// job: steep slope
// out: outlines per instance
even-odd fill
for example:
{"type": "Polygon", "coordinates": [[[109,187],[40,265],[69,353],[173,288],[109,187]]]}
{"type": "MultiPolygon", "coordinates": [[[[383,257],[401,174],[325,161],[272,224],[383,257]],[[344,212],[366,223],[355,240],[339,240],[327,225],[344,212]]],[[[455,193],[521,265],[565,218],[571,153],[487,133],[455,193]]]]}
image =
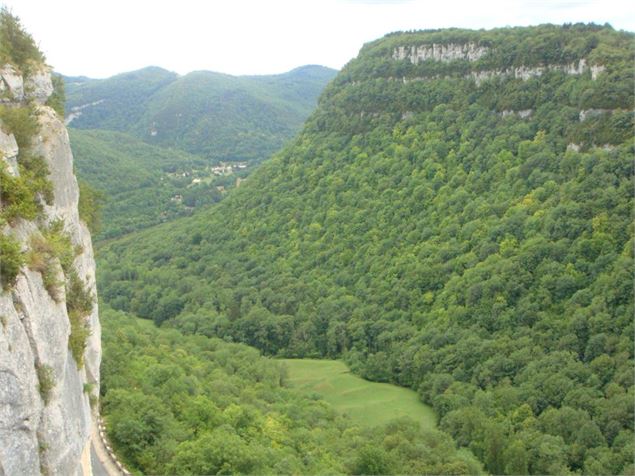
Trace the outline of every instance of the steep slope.
{"type": "Polygon", "coordinates": [[[574,470],[597,474],[633,471],[633,310],[632,279],[633,35],[594,25],[547,26],[486,31],[448,30],[393,34],[365,46],[324,92],[318,108],[296,140],[216,207],[179,222],[112,243],[103,250],[102,296],[113,306],[194,332],[244,341],[270,354],[289,356],[342,356],[364,376],[412,387],[441,415],[440,426],[472,450],[493,474],[556,474],[574,470]]]}
{"type": "Polygon", "coordinates": [[[90,233],[78,215],[78,186],[74,176],[68,136],[61,118],[45,103],[53,91],[50,72],[30,37],[21,30],[18,21],[3,9],[0,15],[0,56],[3,65],[0,69],[0,279],[2,285],[0,297],[0,474],[89,474],[89,435],[91,424],[91,401],[97,398],[99,390],[100,328],[95,300],[95,270],[90,233]]]}
{"type": "Polygon", "coordinates": [[[197,156],[178,150],[152,146],[130,135],[112,131],[71,129],[69,133],[78,176],[93,189],[101,194],[103,205],[101,216],[101,231],[94,237],[98,239],[111,238],[189,214],[196,207],[216,202],[222,198],[222,193],[216,188],[225,186],[228,179],[234,184],[236,173],[229,177],[216,177],[210,169],[209,162],[197,156]]]}
{"type": "Polygon", "coordinates": [[[70,118],[74,114],[71,125],[78,128],[105,129],[131,132],[151,144],[176,148],[217,160],[239,160],[258,161],[267,157],[297,132],[306,118],[314,108],[318,95],[330,79],[335,75],[335,71],[319,66],[305,66],[281,75],[261,76],[233,76],[205,71],[194,72],[180,77],[159,68],[148,68],[102,80],[67,81],[67,110],[70,118]]]}

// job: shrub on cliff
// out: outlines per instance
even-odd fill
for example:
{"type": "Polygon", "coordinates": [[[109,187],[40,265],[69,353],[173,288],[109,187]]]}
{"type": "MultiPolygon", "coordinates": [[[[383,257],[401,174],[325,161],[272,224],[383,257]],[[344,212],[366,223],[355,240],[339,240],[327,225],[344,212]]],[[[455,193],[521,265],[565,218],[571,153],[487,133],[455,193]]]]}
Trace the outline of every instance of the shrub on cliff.
{"type": "Polygon", "coordinates": [[[22,73],[26,73],[31,65],[44,62],[45,58],[43,54],[38,48],[33,39],[22,27],[19,18],[13,15],[5,6],[0,9],[0,64],[10,63],[19,69],[22,73]]]}

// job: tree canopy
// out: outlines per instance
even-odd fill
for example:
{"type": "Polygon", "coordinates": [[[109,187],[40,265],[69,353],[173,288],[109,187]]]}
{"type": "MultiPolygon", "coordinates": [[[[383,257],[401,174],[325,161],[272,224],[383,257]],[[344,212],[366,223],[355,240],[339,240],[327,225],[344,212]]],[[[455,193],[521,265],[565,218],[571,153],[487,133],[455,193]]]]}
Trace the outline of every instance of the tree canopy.
{"type": "MultiPolygon", "coordinates": [[[[455,29],[390,35],[365,46],[326,89],[302,133],[220,203],[179,221],[109,243],[100,250],[101,297],[111,306],[186,332],[243,342],[261,349],[265,354],[292,357],[343,357],[361,376],[414,388],[440,415],[440,426],[459,446],[470,449],[492,474],[628,473],[633,471],[633,152],[633,35],[594,25],[545,26],[476,32],[455,29]],[[488,49],[478,61],[424,61],[417,64],[393,57],[394,47],[470,42],[488,49]],[[525,66],[535,72],[519,78],[512,69],[525,66]],[[477,80],[475,73],[496,72],[477,80]]],[[[370,448],[358,453],[358,472],[382,472],[392,460],[382,449],[370,448]]]]}

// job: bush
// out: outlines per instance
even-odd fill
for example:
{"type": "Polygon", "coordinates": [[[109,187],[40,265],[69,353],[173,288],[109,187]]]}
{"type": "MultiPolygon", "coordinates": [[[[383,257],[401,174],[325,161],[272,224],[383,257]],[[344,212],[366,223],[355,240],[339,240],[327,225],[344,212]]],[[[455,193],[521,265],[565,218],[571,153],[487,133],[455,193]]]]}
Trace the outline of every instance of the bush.
{"type": "Polygon", "coordinates": [[[13,286],[20,269],[24,264],[24,258],[18,242],[11,237],[4,235],[0,235],[0,280],[3,290],[7,290],[13,286]]]}
{"type": "Polygon", "coordinates": [[[2,217],[11,222],[19,217],[31,220],[36,217],[41,208],[38,198],[38,193],[50,205],[53,200],[53,190],[51,182],[48,180],[49,172],[48,166],[43,158],[32,153],[31,148],[32,139],[39,130],[36,112],[32,107],[21,107],[13,108],[0,105],[0,125],[8,134],[13,134],[19,149],[18,162],[20,177],[14,177],[8,174],[4,165],[0,171],[3,186],[0,195],[2,206],[2,217]]]}
{"type": "Polygon", "coordinates": [[[65,112],[65,95],[64,82],[62,76],[58,74],[52,74],[52,82],[54,89],[53,93],[51,95],[47,100],[46,105],[54,109],[57,114],[62,118],[64,118],[65,112]]]}
{"type": "Polygon", "coordinates": [[[71,270],[74,259],[77,254],[70,237],[63,229],[64,224],[61,220],[57,220],[50,225],[48,229],[43,233],[49,245],[54,256],[58,258],[65,274],[68,274],[71,270]]]}
{"type": "Polygon", "coordinates": [[[60,290],[62,283],[58,278],[58,264],[55,258],[52,247],[46,238],[40,235],[33,235],[30,240],[30,249],[27,255],[27,261],[29,269],[33,271],[39,272],[42,276],[43,283],[50,296],[58,303],[61,298],[60,290]]]}
{"type": "Polygon", "coordinates": [[[59,272],[58,267],[58,261],[64,274],[67,275],[72,272],[73,261],[76,255],[76,251],[72,244],[70,237],[63,229],[63,222],[57,221],[50,225],[48,229],[43,231],[41,235],[32,235],[30,242],[30,250],[27,256],[28,265],[30,269],[41,273],[44,285],[52,298],[58,302],[61,298],[60,289],[63,282],[58,279],[59,272]]]}
{"type": "Polygon", "coordinates": [[[35,109],[31,106],[19,107],[11,107],[0,105],[0,119],[3,124],[3,128],[8,132],[13,134],[20,150],[30,148],[32,139],[38,132],[39,126],[35,109]]]}
{"type": "Polygon", "coordinates": [[[44,401],[45,405],[49,403],[51,395],[51,392],[55,384],[54,379],[54,371],[50,366],[46,365],[42,365],[38,364],[36,367],[36,371],[38,379],[39,385],[39,392],[43,401],[44,401]]]}
{"type": "Polygon", "coordinates": [[[6,164],[0,161],[0,181],[3,185],[0,189],[0,217],[11,224],[19,217],[29,220],[36,218],[40,208],[38,203],[28,184],[23,177],[14,177],[6,172],[6,164]]]}
{"type": "Polygon", "coordinates": [[[91,333],[86,318],[91,312],[93,308],[93,297],[86,285],[82,282],[74,268],[69,274],[67,283],[66,294],[66,305],[71,327],[71,332],[69,338],[69,347],[77,364],[80,369],[83,365],[84,361],[83,357],[87,339],[91,333]]]}

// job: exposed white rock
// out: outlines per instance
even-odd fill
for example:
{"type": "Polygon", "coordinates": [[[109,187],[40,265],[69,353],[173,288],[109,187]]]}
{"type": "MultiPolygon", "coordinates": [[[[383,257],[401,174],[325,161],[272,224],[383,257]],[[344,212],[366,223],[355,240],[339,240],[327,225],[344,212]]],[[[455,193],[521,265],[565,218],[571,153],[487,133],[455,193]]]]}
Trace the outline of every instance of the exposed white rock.
{"type": "Polygon", "coordinates": [[[28,75],[24,82],[25,99],[34,101],[39,104],[44,104],[51,94],[53,93],[54,89],[51,78],[50,70],[47,68],[42,68],[28,75]]]}
{"type": "Polygon", "coordinates": [[[67,115],[64,121],[65,125],[69,125],[72,121],[82,115],[84,109],[98,105],[104,102],[106,99],[101,99],[96,101],[78,106],[74,106],[71,110],[70,114],[67,115]]]}
{"type": "Polygon", "coordinates": [[[408,46],[400,46],[394,49],[392,55],[393,59],[398,60],[409,59],[413,64],[417,64],[422,61],[431,60],[446,62],[460,60],[475,61],[479,59],[488,52],[488,48],[472,43],[464,43],[436,44],[428,44],[408,46]]]}
{"type": "Polygon", "coordinates": [[[38,381],[34,365],[35,359],[25,327],[22,323],[10,293],[1,293],[0,298],[0,367],[0,471],[5,475],[20,474],[40,474],[39,455],[39,444],[36,433],[38,427],[43,404],[38,391],[38,381]]]}
{"type": "Polygon", "coordinates": [[[8,167],[7,166],[8,173],[14,176],[18,176],[19,173],[17,161],[18,147],[13,134],[6,134],[2,129],[2,124],[0,120],[0,157],[8,167]]]}
{"type": "Polygon", "coordinates": [[[526,118],[530,117],[533,113],[533,110],[531,109],[527,109],[525,110],[521,110],[517,111],[517,115],[518,114],[520,118],[526,118]]]}
{"type": "Polygon", "coordinates": [[[592,80],[596,80],[599,74],[605,71],[605,69],[606,69],[604,65],[593,65],[590,67],[592,80]]]}
{"type": "Polygon", "coordinates": [[[539,77],[550,71],[561,71],[569,75],[582,75],[587,71],[591,71],[592,80],[595,80],[600,72],[604,70],[604,66],[588,66],[586,59],[582,59],[577,63],[573,63],[562,65],[556,65],[534,66],[533,67],[523,66],[516,67],[503,70],[488,70],[472,72],[467,76],[475,80],[478,85],[485,81],[495,77],[508,76],[526,81],[532,78],[539,77]]]}
{"type": "MultiPolygon", "coordinates": [[[[68,347],[70,328],[63,289],[58,303],[52,299],[45,287],[40,273],[23,267],[12,290],[0,292],[0,474],[38,474],[42,471],[52,475],[89,474],[90,469],[82,466],[91,428],[91,411],[88,394],[84,390],[84,384],[93,384],[98,391],[101,351],[100,336],[101,332],[96,307],[87,319],[91,332],[84,355],[84,366],[79,369],[68,347]],[[46,404],[39,392],[38,367],[50,369],[53,385],[46,404]]],[[[63,220],[65,230],[82,251],[76,258],[74,264],[80,278],[86,282],[90,292],[96,295],[94,259],[90,235],[85,225],[80,221],[77,208],[79,195],[77,181],[73,174],[73,161],[67,132],[60,119],[51,108],[41,105],[37,108],[41,132],[33,139],[32,150],[43,157],[49,166],[54,194],[53,204],[44,207],[44,222],[63,220]]],[[[42,105],[52,90],[48,72],[42,72],[27,82],[27,98],[42,105]]],[[[39,233],[37,223],[20,220],[12,227],[6,227],[2,232],[10,234],[27,250],[31,235],[39,233]]],[[[0,152],[5,163],[20,156],[13,136],[0,132],[0,152]]],[[[0,73],[9,91],[15,91],[17,81],[5,79],[6,66],[0,73]]],[[[24,96],[12,94],[13,102],[24,101],[24,96]]]]}
{"type": "Polygon", "coordinates": [[[612,112],[608,109],[588,109],[586,110],[581,110],[579,113],[579,121],[582,122],[590,118],[596,117],[605,114],[609,112],[612,112]]]}
{"type": "Polygon", "coordinates": [[[6,64],[0,68],[0,95],[4,102],[11,101],[22,101],[24,98],[24,82],[22,77],[12,65],[6,64]]]}
{"type": "Polygon", "coordinates": [[[524,110],[517,110],[519,111],[511,110],[505,110],[501,111],[500,115],[503,117],[507,117],[515,115],[517,115],[521,118],[526,118],[530,117],[533,113],[533,109],[528,109],[524,110]]]}
{"type": "MultiPolygon", "coordinates": [[[[586,59],[582,59],[576,63],[554,65],[532,66],[521,66],[499,70],[490,70],[472,71],[464,76],[465,78],[474,80],[478,86],[489,79],[506,76],[525,81],[535,77],[539,77],[550,71],[561,71],[569,75],[581,75],[589,71],[591,72],[591,79],[596,80],[599,74],[605,70],[605,66],[599,65],[589,66],[586,59]]],[[[395,78],[387,78],[389,79],[402,81],[404,84],[413,81],[427,81],[442,78],[439,76],[423,76],[425,77],[395,78]]],[[[393,54],[393,59],[399,59],[410,58],[412,62],[416,64],[419,60],[412,60],[413,57],[404,49],[405,47],[396,48],[393,54]]],[[[437,60],[442,61],[452,61],[448,59],[442,59],[440,55],[437,60]]],[[[463,58],[472,61],[476,61],[467,56],[463,58]]],[[[436,59],[431,57],[425,59],[436,59]]]]}

